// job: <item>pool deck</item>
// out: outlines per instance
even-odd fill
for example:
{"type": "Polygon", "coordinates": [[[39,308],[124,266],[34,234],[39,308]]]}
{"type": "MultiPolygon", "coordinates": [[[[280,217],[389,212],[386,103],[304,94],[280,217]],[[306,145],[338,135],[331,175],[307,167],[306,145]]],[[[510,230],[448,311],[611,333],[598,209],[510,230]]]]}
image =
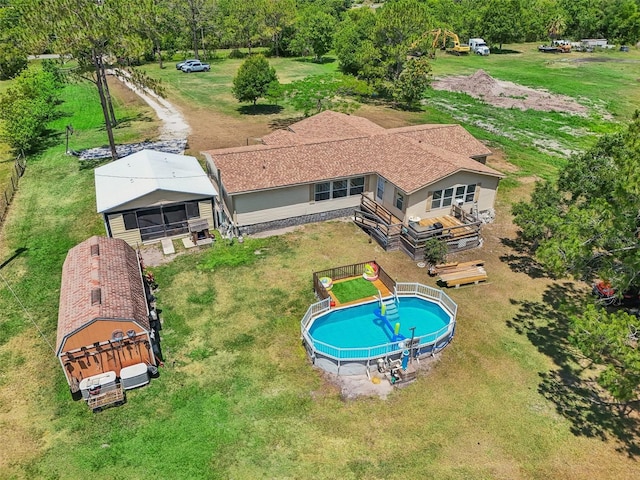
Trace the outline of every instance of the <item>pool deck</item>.
{"type": "MultiPolygon", "coordinates": [[[[363,298],[349,302],[345,302],[343,303],[338,300],[330,289],[328,292],[330,296],[336,307],[342,307],[346,306],[359,304],[368,302],[377,298],[377,295],[363,298]]],[[[381,280],[378,279],[372,282],[376,288],[380,291],[383,297],[386,297],[392,295],[392,293],[381,280]]],[[[353,280],[361,277],[350,277],[335,281],[334,283],[339,283],[347,281],[353,280]]]]}

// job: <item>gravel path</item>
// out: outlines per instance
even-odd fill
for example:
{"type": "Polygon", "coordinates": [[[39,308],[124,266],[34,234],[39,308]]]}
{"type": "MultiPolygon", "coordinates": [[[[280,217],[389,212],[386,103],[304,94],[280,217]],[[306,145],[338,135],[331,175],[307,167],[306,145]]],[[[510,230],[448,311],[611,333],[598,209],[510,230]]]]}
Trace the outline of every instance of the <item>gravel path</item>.
{"type": "MultiPolygon", "coordinates": [[[[147,103],[155,112],[163,124],[160,128],[159,141],[120,145],[115,146],[119,158],[125,157],[143,149],[152,149],[168,153],[183,154],[187,146],[187,137],[191,132],[191,128],[178,108],[165,99],[160,97],[148,89],[140,89],[127,80],[127,72],[120,71],[118,76],[112,71],[107,72],[115,77],[147,103]]],[[[111,150],[107,147],[99,147],[85,150],[79,153],[79,160],[98,160],[111,157],[111,150]]]]}

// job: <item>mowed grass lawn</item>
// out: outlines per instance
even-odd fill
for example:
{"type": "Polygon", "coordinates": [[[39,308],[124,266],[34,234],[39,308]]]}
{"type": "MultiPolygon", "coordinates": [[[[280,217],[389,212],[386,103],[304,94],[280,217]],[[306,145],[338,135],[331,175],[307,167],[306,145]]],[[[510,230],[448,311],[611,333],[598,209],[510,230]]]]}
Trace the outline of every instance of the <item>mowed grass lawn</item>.
{"type": "MultiPolygon", "coordinates": [[[[447,291],[459,305],[457,336],[435,364],[410,387],[395,391],[387,400],[368,398],[344,401],[340,389],[310,365],[300,341],[300,320],[313,298],[312,271],[376,259],[395,280],[436,284],[401,252],[384,252],[349,221],[312,224],[286,235],[231,244],[220,240],[210,249],[178,256],[173,262],[154,269],[160,288],[157,294],[164,321],[162,336],[166,362],[159,377],[147,387],[129,392],[126,405],[93,415],[84,404],[72,401],[59,364],[47,343],[55,341],[61,266],[68,249],[93,234],[104,233],[95,209],[92,169],[65,155],[62,143],[31,160],[0,238],[0,258],[10,260],[0,271],[3,278],[0,291],[0,421],[4,441],[0,457],[0,478],[76,478],[241,479],[270,478],[383,479],[426,478],[479,479],[634,478],[637,474],[637,424],[595,408],[577,384],[552,380],[566,378],[570,351],[564,340],[562,299],[581,292],[585,286],[537,278],[528,258],[506,246],[514,233],[509,214],[510,203],[530,193],[530,182],[500,190],[497,222],[484,228],[485,245],[468,255],[485,258],[490,280],[487,284],[447,291]],[[32,321],[43,331],[44,341],[32,321]]],[[[131,118],[117,133],[124,139],[148,137],[147,110],[135,101],[121,102],[119,116],[131,118]]],[[[84,120],[72,116],[67,120],[83,127],[73,140],[83,145],[101,143],[100,116],[96,113],[84,120]]],[[[431,107],[403,118],[413,123],[439,114],[431,107]]],[[[523,152],[553,172],[553,160],[529,150],[523,152]]],[[[509,160],[518,163],[519,150],[508,145],[509,160]]],[[[366,107],[381,116],[398,114],[379,107],[366,107]]],[[[292,65],[292,79],[300,65],[283,61],[281,71],[292,65]]],[[[190,100],[178,94],[175,100],[186,106],[190,100]]],[[[68,99],[81,95],[71,88],[68,99]]],[[[228,115],[240,115],[229,106],[228,115]]],[[[214,109],[215,98],[205,105],[214,109]]]]}

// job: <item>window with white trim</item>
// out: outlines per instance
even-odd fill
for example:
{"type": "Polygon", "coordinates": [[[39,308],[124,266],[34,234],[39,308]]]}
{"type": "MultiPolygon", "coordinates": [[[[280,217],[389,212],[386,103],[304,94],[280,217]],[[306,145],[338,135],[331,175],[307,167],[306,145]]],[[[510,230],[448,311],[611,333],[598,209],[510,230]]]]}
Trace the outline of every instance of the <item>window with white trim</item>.
{"type": "Polygon", "coordinates": [[[382,200],[384,195],[384,191],[385,181],[383,178],[379,177],[378,176],[377,183],[376,198],[380,200],[382,200]]]}
{"type": "Polygon", "coordinates": [[[348,179],[340,179],[329,182],[317,183],[314,187],[314,201],[320,201],[341,198],[354,195],[359,195],[364,192],[365,177],[355,177],[348,179]]]}
{"type": "Polygon", "coordinates": [[[350,182],[349,195],[358,195],[364,192],[364,177],[358,177],[350,179],[350,182]]]}
{"type": "Polygon", "coordinates": [[[395,195],[395,204],[396,208],[402,211],[405,211],[403,210],[404,204],[404,195],[398,190],[396,190],[395,195]]]}
{"type": "Polygon", "coordinates": [[[327,200],[330,199],[331,182],[324,182],[326,183],[315,184],[315,193],[314,200],[317,201],[327,200]]]}
{"type": "Polygon", "coordinates": [[[475,183],[470,185],[461,185],[433,192],[433,195],[431,201],[431,209],[434,209],[448,207],[452,205],[454,198],[456,202],[460,200],[464,203],[469,203],[474,201],[476,189],[477,187],[475,183]]]}
{"type": "Polygon", "coordinates": [[[348,183],[347,180],[338,180],[333,182],[332,189],[332,198],[339,198],[344,197],[348,195],[348,191],[347,187],[348,183]]]}

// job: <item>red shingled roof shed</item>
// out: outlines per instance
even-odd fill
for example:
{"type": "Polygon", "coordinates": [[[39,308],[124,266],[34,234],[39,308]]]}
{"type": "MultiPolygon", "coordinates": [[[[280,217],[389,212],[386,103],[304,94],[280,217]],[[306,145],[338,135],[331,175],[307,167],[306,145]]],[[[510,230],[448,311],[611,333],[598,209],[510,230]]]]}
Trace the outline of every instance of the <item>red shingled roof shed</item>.
{"type": "Polygon", "coordinates": [[[119,375],[121,368],[140,363],[156,364],[152,346],[154,338],[150,324],[146,290],[137,253],[124,240],[95,236],[70,249],[63,266],[57,337],[57,354],[72,391],[76,391],[81,380],[87,377],[110,371],[119,375]]]}

